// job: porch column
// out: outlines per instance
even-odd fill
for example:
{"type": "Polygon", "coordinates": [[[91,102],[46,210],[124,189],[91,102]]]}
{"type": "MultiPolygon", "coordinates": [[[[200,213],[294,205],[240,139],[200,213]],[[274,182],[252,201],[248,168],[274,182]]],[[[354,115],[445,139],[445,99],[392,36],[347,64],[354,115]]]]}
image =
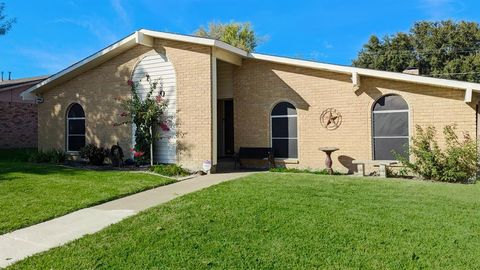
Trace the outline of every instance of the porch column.
{"type": "Polygon", "coordinates": [[[212,172],[214,172],[217,164],[217,59],[215,53],[215,48],[212,48],[211,65],[211,118],[212,128],[211,126],[212,134],[211,152],[212,160],[212,172]]]}

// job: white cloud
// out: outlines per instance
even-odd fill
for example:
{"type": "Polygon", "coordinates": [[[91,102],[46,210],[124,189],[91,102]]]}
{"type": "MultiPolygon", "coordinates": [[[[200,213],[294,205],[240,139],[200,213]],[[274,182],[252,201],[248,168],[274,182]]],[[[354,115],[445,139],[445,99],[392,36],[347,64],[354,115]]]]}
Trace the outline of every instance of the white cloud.
{"type": "Polygon", "coordinates": [[[463,1],[457,0],[420,0],[419,8],[424,10],[430,17],[429,19],[435,20],[439,20],[452,18],[458,13],[465,9],[465,5],[463,1]]]}
{"type": "Polygon", "coordinates": [[[101,41],[105,43],[112,43],[118,40],[120,38],[107,26],[108,24],[102,19],[91,17],[84,17],[86,18],[78,19],[63,18],[52,21],[55,23],[67,23],[75,25],[86,29],[94,35],[101,41]]]}
{"type": "Polygon", "coordinates": [[[32,60],[33,65],[45,70],[45,72],[50,74],[55,73],[69,66],[77,61],[80,57],[76,55],[67,53],[51,52],[38,49],[24,48],[20,48],[16,50],[20,54],[32,60]]]}
{"type": "Polygon", "coordinates": [[[117,15],[120,19],[126,26],[130,28],[131,26],[131,20],[128,14],[122,4],[122,1],[120,0],[111,0],[111,4],[113,8],[117,15]]]}

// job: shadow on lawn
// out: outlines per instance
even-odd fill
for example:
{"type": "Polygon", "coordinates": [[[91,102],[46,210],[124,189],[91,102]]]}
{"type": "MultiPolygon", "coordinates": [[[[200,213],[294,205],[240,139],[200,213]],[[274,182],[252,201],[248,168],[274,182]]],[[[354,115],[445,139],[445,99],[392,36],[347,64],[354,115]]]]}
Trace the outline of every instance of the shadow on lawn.
{"type": "Polygon", "coordinates": [[[49,164],[41,164],[22,162],[10,162],[0,161],[0,181],[14,180],[24,177],[19,177],[11,174],[21,173],[24,174],[47,175],[52,174],[70,176],[80,174],[84,174],[86,170],[77,169],[65,167],[59,165],[49,164]]]}

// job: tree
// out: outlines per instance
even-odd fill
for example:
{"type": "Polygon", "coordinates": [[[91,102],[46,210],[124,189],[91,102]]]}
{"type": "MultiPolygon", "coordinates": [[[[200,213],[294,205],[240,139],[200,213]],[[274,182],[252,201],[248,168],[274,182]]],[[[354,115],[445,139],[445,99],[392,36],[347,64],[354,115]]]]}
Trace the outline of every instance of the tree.
{"type": "Polygon", "coordinates": [[[5,4],[6,3],[0,2],[0,36],[4,35],[10,30],[12,26],[16,21],[16,19],[14,18],[7,18],[7,17],[4,13],[5,8],[5,4]]]}
{"type": "Polygon", "coordinates": [[[373,35],[358,54],[357,59],[353,60],[353,66],[389,71],[400,72],[410,67],[415,67],[419,69],[420,75],[476,82],[480,82],[480,27],[478,23],[462,21],[458,22],[449,21],[431,22],[423,21],[415,23],[408,33],[400,32],[394,35],[385,36],[380,40],[377,36],[373,35]]]}
{"type": "Polygon", "coordinates": [[[222,23],[210,22],[207,28],[202,26],[197,30],[195,31],[194,35],[201,37],[205,37],[220,40],[238,48],[242,49],[249,52],[253,51],[257,45],[260,39],[255,33],[250,23],[248,22],[243,23],[237,22],[226,23],[222,23]]]}

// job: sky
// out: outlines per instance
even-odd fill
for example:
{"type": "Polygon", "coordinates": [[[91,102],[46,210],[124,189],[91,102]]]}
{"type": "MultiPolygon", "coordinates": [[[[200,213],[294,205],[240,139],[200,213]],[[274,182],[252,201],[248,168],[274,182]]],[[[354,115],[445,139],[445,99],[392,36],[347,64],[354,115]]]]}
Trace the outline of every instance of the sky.
{"type": "Polygon", "coordinates": [[[256,32],[263,40],[256,50],[260,53],[292,57],[336,64],[349,65],[372,33],[379,36],[408,31],[414,22],[421,20],[441,20],[446,19],[475,21],[480,22],[480,0],[407,0],[399,1],[361,0],[323,1],[319,0],[275,1],[258,1],[167,0],[0,0],[6,4],[5,14],[18,20],[11,31],[4,36],[0,36],[0,71],[12,71],[12,79],[32,76],[53,74],[115,42],[141,28],[185,34],[191,34],[201,25],[208,25],[210,21],[225,22],[236,21],[251,22],[256,32]]]}

